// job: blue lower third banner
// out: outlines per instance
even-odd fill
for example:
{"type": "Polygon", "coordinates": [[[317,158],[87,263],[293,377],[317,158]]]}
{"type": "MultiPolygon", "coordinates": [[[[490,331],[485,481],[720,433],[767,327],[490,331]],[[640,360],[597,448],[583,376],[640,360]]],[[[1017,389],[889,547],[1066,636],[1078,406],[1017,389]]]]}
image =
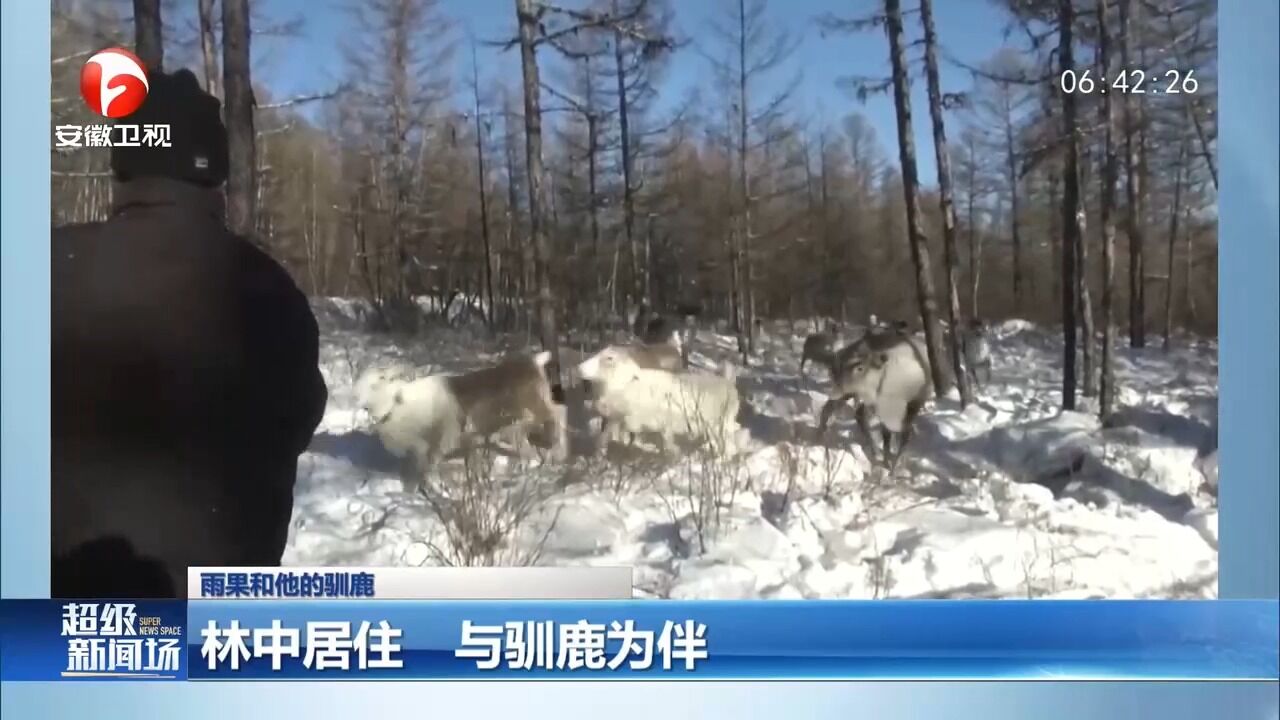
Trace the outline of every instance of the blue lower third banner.
{"type": "Polygon", "coordinates": [[[87,678],[226,680],[601,679],[1000,679],[1004,680],[1167,679],[1276,680],[1280,675],[1280,605],[1275,601],[725,601],[721,602],[613,601],[255,600],[173,602],[1,601],[0,680],[87,678]]]}
{"type": "Polygon", "coordinates": [[[749,601],[727,602],[609,601],[566,602],[374,601],[192,601],[189,606],[189,676],[193,679],[282,678],[447,679],[939,679],[1277,679],[1280,605],[1273,601],[1146,602],[1066,601],[749,601]]]}

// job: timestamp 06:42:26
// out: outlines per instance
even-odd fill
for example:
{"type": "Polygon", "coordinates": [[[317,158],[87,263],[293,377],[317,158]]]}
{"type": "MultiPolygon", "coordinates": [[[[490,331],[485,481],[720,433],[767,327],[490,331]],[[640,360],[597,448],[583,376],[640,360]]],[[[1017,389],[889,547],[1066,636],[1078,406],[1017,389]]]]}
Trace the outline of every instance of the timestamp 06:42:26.
{"type": "Polygon", "coordinates": [[[1193,94],[1197,92],[1199,84],[1194,75],[1194,70],[1185,70],[1171,69],[1161,73],[1149,74],[1143,70],[1135,69],[1119,72],[1116,76],[1109,78],[1105,76],[1095,79],[1091,74],[1091,70],[1086,69],[1081,71],[1069,70],[1063,71],[1058,78],[1059,87],[1063,92],[1086,94],[1112,92],[1126,94],[1193,94]]]}

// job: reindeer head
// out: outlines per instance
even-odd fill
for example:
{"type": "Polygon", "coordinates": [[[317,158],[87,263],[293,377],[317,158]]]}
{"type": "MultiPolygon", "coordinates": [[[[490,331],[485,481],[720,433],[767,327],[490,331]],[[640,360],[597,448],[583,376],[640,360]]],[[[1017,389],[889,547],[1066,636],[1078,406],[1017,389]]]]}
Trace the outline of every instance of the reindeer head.
{"type": "Polygon", "coordinates": [[[635,375],[639,367],[631,356],[621,348],[614,346],[609,346],[578,365],[578,373],[585,380],[595,384],[607,385],[630,379],[635,375]]]}
{"type": "Polygon", "coordinates": [[[874,397],[876,388],[887,364],[889,359],[887,353],[878,351],[859,353],[850,358],[841,369],[839,383],[841,389],[862,398],[869,398],[874,397]]]}

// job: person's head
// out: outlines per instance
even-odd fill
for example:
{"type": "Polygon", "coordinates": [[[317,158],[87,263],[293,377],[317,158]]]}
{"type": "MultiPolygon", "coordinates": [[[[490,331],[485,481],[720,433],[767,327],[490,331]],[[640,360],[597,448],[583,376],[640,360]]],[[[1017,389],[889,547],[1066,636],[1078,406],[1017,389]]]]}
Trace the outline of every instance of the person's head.
{"type": "Polygon", "coordinates": [[[228,147],[226,131],[221,118],[221,105],[217,98],[204,92],[194,74],[185,68],[170,74],[159,72],[149,74],[147,98],[138,111],[119,122],[128,125],[169,125],[171,147],[113,145],[111,153],[111,167],[116,180],[126,182],[149,177],[167,178],[205,187],[218,187],[226,180],[228,171],[228,147]]]}

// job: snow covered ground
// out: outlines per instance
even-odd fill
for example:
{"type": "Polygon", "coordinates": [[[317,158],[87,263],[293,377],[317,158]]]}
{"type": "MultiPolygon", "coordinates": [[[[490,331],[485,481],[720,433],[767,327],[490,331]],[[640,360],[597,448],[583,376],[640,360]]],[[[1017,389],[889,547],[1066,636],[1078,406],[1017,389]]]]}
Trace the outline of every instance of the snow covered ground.
{"type": "MultiPolygon", "coordinates": [[[[405,493],[396,468],[356,410],[351,385],[364,368],[406,359],[432,371],[472,368],[522,344],[486,338],[482,330],[442,329],[400,345],[360,330],[354,302],[330,299],[316,304],[322,328],[322,367],[330,388],[329,407],[310,449],[301,459],[286,565],[572,564],[633,566],[638,597],[699,598],[1216,597],[1217,581],[1216,451],[1217,342],[1179,338],[1174,351],[1117,349],[1120,414],[1104,429],[1091,412],[1060,413],[1060,335],[1015,319],[994,328],[994,380],[965,411],[947,397],[933,402],[919,420],[917,436],[892,478],[872,467],[859,444],[850,412],[837,416],[824,442],[814,436],[815,417],[826,397],[821,370],[802,381],[796,372],[803,332],[794,337],[783,324],[767,326],[759,362],[738,372],[752,444],[741,456],[727,459],[694,450],[675,461],[641,448],[592,453],[583,413],[571,409],[575,454],[567,462],[499,451],[443,469],[427,495],[405,493]]],[[[733,355],[734,340],[703,329],[694,344],[693,364],[709,370],[733,355]]]]}

